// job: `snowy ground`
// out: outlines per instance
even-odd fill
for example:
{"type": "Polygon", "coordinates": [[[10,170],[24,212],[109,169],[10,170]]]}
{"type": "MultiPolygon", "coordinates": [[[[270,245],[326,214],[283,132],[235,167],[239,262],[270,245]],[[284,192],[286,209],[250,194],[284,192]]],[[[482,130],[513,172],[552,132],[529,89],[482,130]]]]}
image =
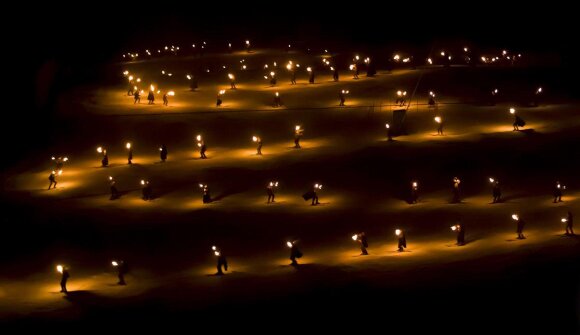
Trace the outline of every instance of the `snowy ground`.
{"type": "MultiPolygon", "coordinates": [[[[203,316],[218,312],[233,316],[241,309],[283,318],[294,310],[300,318],[317,320],[317,310],[328,310],[339,316],[363,317],[365,307],[385,303],[384,310],[373,309],[369,325],[384,312],[396,319],[424,318],[440,328],[493,318],[490,327],[513,315],[528,327],[556,325],[556,329],[574,330],[580,319],[579,238],[563,236],[562,218],[569,210],[579,215],[578,188],[580,112],[576,101],[554,93],[537,107],[521,106],[527,99],[517,89],[530,83],[523,70],[457,67],[381,72],[374,78],[354,79],[345,71],[335,84],[328,71],[317,76],[317,83],[309,86],[305,73],[298,77],[299,84],[290,86],[285,76],[271,89],[259,69],[238,80],[237,91],[227,90],[222,108],[215,108],[215,92],[229,85],[226,76],[201,78],[198,92],[189,92],[184,82],[155,78],[158,68],[173,67],[171,71],[184,74],[189,63],[180,64],[157,62],[111,67],[120,72],[125,68],[177,93],[166,108],[158,95],[155,106],[146,106],[146,93],[135,106],[124,85],[74,89],[61,97],[62,129],[39,154],[14,164],[5,175],[2,197],[8,214],[18,213],[18,220],[5,222],[4,236],[16,240],[3,247],[3,270],[0,279],[0,314],[3,319],[47,321],[149,316],[182,320],[191,310],[203,316]],[[384,123],[390,122],[394,92],[401,88],[411,93],[422,73],[421,81],[406,117],[409,134],[387,143],[384,123]],[[70,157],[56,190],[47,191],[51,154],[70,157]],[[112,258],[125,258],[131,266],[127,287],[118,287],[109,263],[112,258]],[[215,262],[209,250],[214,243],[223,249],[232,268],[225,277],[215,277],[215,262]],[[290,268],[285,240],[297,238],[304,255],[299,268],[290,268]],[[60,295],[55,264],[66,263],[71,269],[68,298],[60,295]],[[505,94],[496,106],[486,106],[483,90],[503,82],[505,94]],[[467,246],[457,247],[449,227],[460,219],[467,227],[467,246]],[[323,183],[320,206],[311,206],[300,197],[315,183],[323,183]],[[350,235],[365,230],[370,240],[369,256],[363,258],[350,235]],[[500,179],[505,202],[491,205],[490,176],[500,179]],[[524,132],[513,132],[508,109],[513,105],[527,122],[524,132]],[[511,214],[518,213],[527,220],[526,240],[517,240],[511,214]],[[450,205],[452,177],[461,177],[463,203],[450,205]],[[420,203],[411,206],[405,201],[411,180],[420,181],[420,203]],[[264,187],[271,180],[281,181],[275,204],[267,205],[264,187]],[[408,248],[403,254],[396,252],[395,228],[407,230],[408,248]],[[557,179],[568,187],[562,203],[552,204],[551,192],[557,179]],[[194,138],[202,133],[208,146],[208,160],[198,159],[194,138]],[[140,179],[152,182],[155,199],[149,202],[141,200],[140,179]],[[116,201],[109,201],[108,176],[114,176],[123,195],[116,201]],[[292,149],[295,124],[304,126],[303,150],[292,149]],[[198,184],[207,183],[216,202],[203,205],[198,184]],[[108,147],[111,167],[101,168],[96,146],[108,147]],[[427,91],[435,90],[440,98],[437,111],[426,107],[427,91]],[[256,156],[251,137],[257,134],[264,140],[263,156],[256,156]],[[125,141],[134,143],[134,165],[126,165],[125,141]],[[169,161],[160,164],[157,147],[164,142],[169,148],[169,161]],[[445,136],[436,136],[435,114],[445,119],[445,136]],[[338,89],[350,89],[346,107],[338,107],[338,89]],[[276,109],[270,106],[275,91],[280,92],[284,106],[276,109]]],[[[255,58],[254,65],[270,54],[257,52],[253,55],[236,54],[225,57],[255,58]]],[[[288,56],[279,56],[282,65],[288,56]]]]}

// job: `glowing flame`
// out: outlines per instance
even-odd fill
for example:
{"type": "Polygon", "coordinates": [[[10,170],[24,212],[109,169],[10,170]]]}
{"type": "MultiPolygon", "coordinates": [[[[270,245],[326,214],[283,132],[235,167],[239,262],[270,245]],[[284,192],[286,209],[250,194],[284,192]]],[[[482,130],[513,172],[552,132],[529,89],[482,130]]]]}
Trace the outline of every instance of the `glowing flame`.
{"type": "Polygon", "coordinates": [[[112,266],[117,267],[119,264],[115,261],[113,261],[111,262],[112,266]]]}
{"type": "Polygon", "coordinates": [[[352,235],[352,238],[355,242],[358,238],[358,235],[356,234],[354,235],[352,235]]]}
{"type": "Polygon", "coordinates": [[[113,179],[113,177],[111,176],[109,176],[109,180],[112,181],[113,179]]]}
{"type": "Polygon", "coordinates": [[[307,67],[307,71],[310,72],[312,71],[312,68],[311,67],[307,67]]]}
{"type": "Polygon", "coordinates": [[[438,116],[434,118],[435,122],[440,123],[441,123],[441,117],[438,116]]]}
{"type": "Polygon", "coordinates": [[[513,220],[517,220],[515,221],[519,220],[519,216],[516,214],[512,214],[512,216],[511,216],[513,220]]]}
{"type": "Polygon", "coordinates": [[[131,143],[129,142],[126,143],[126,148],[129,149],[131,148],[131,143]]]}
{"type": "Polygon", "coordinates": [[[494,183],[495,181],[495,179],[490,177],[489,179],[490,183],[494,183]]]}
{"type": "Polygon", "coordinates": [[[225,90],[220,90],[219,93],[221,95],[225,94],[225,90]]]}
{"type": "Polygon", "coordinates": [[[451,226],[451,230],[454,231],[458,230],[457,229],[457,226],[453,225],[455,226],[451,226]]]}
{"type": "Polygon", "coordinates": [[[150,91],[155,91],[155,89],[154,85],[150,85],[150,91]]]}
{"type": "Polygon", "coordinates": [[[515,108],[510,108],[509,110],[510,114],[515,114],[516,111],[515,108]]]}
{"type": "Polygon", "coordinates": [[[418,185],[418,183],[417,182],[413,182],[412,185],[413,187],[417,187],[418,185]]]}
{"type": "Polygon", "coordinates": [[[229,72],[228,76],[230,80],[233,80],[234,79],[234,75],[230,73],[229,72]]]}
{"type": "Polygon", "coordinates": [[[396,54],[395,54],[393,58],[393,59],[397,61],[400,60],[400,55],[396,54]]]}
{"type": "Polygon", "coordinates": [[[174,91],[170,91],[166,94],[170,96],[174,96],[175,94],[175,92],[174,91]]]}
{"type": "Polygon", "coordinates": [[[141,182],[141,185],[145,185],[145,180],[141,180],[140,184],[141,182]]]}
{"type": "Polygon", "coordinates": [[[279,92],[275,92],[275,96],[278,97],[279,97],[279,92]]]}
{"type": "Polygon", "coordinates": [[[562,222],[564,223],[568,221],[566,218],[562,218],[561,221],[562,222]]]}
{"type": "Polygon", "coordinates": [[[216,256],[220,256],[220,252],[218,251],[214,251],[214,255],[216,256]]]}
{"type": "Polygon", "coordinates": [[[96,149],[98,153],[102,153],[103,151],[102,147],[99,147],[96,149]]]}
{"type": "Polygon", "coordinates": [[[270,76],[273,77],[275,76],[275,72],[271,71],[273,72],[270,72],[270,76]]]}
{"type": "Polygon", "coordinates": [[[128,77],[128,80],[131,81],[135,78],[131,75],[131,76],[128,77]]]}
{"type": "Polygon", "coordinates": [[[295,129],[296,131],[300,130],[301,126],[297,125],[296,124],[295,129]]]}
{"type": "Polygon", "coordinates": [[[388,123],[384,126],[388,129],[390,128],[390,125],[388,123]]]}
{"type": "Polygon", "coordinates": [[[63,269],[64,269],[62,265],[57,265],[56,268],[57,272],[61,273],[61,274],[63,273],[63,269]]]}
{"type": "Polygon", "coordinates": [[[396,229],[395,232],[396,235],[399,236],[400,236],[400,235],[402,231],[400,229],[396,229]]]}
{"type": "Polygon", "coordinates": [[[255,136],[252,137],[253,142],[257,142],[258,140],[259,139],[255,136]]]}
{"type": "Polygon", "coordinates": [[[197,141],[201,141],[202,138],[201,135],[197,135],[196,137],[197,141]]]}
{"type": "Polygon", "coordinates": [[[287,241],[286,244],[290,249],[293,245],[293,243],[289,241],[287,241]]]}
{"type": "Polygon", "coordinates": [[[431,66],[433,63],[431,58],[428,58],[427,61],[431,66]]]}
{"type": "Polygon", "coordinates": [[[351,64],[349,67],[350,70],[353,70],[355,67],[355,65],[351,64]]]}
{"type": "Polygon", "coordinates": [[[186,75],[186,77],[189,81],[190,80],[192,79],[191,75],[187,74],[189,75],[186,75]]]}
{"type": "Polygon", "coordinates": [[[128,72],[127,70],[123,72],[123,76],[124,74],[125,76],[129,74],[129,70],[128,72]]]}

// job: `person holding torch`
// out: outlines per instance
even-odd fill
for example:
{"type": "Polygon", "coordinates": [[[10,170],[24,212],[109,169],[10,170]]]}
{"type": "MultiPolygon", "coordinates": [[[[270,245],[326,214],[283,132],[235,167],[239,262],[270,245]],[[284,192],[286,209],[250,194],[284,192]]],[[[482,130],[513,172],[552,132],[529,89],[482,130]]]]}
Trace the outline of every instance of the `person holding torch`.
{"type": "Polygon", "coordinates": [[[97,150],[97,152],[102,154],[102,158],[101,163],[102,163],[102,167],[107,167],[109,163],[108,154],[107,155],[107,150],[101,147],[98,147],[97,150]]]}
{"type": "Polygon", "coordinates": [[[294,266],[298,266],[298,264],[297,259],[302,257],[303,256],[302,252],[298,249],[296,245],[298,241],[296,240],[291,242],[289,241],[286,242],[288,248],[290,248],[290,257],[291,263],[290,265],[294,266]]]}
{"type": "Polygon", "coordinates": [[[167,148],[165,144],[161,144],[163,145],[159,148],[160,154],[160,156],[161,162],[165,162],[167,158],[168,154],[168,152],[167,148]]]}
{"type": "Polygon", "coordinates": [[[197,135],[196,140],[197,138],[197,146],[199,147],[200,151],[200,158],[203,159],[207,159],[207,157],[205,153],[207,149],[206,145],[201,135],[197,135]]]}
{"type": "Polygon", "coordinates": [[[519,131],[519,127],[524,127],[526,123],[525,122],[522,118],[517,115],[516,112],[515,108],[510,108],[509,110],[510,114],[514,115],[513,130],[514,131],[519,131]]]}
{"type": "Polygon", "coordinates": [[[56,177],[56,171],[53,170],[49,175],[48,179],[49,181],[49,185],[48,189],[49,191],[54,184],[53,190],[54,189],[55,189],[57,184],[56,177]]]}
{"type": "Polygon", "coordinates": [[[117,275],[119,280],[117,284],[120,285],[126,285],[125,279],[124,277],[125,275],[128,271],[128,266],[126,262],[122,260],[118,261],[113,260],[111,263],[113,267],[117,269],[117,275]]]}
{"type": "Polygon", "coordinates": [[[134,104],[140,103],[140,93],[138,89],[136,89],[133,95],[134,97],[134,104]]]}
{"type": "Polygon", "coordinates": [[[331,67],[331,69],[333,72],[333,80],[334,82],[338,82],[339,80],[339,73],[337,67],[331,67]]]}
{"type": "Polygon", "coordinates": [[[275,201],[275,190],[276,190],[278,186],[278,182],[276,181],[271,181],[267,186],[266,190],[268,197],[267,204],[274,203],[275,201]]]}
{"type": "Polygon", "coordinates": [[[110,200],[115,200],[119,198],[120,196],[120,194],[116,186],[116,182],[112,176],[109,176],[110,184],[110,191],[111,193],[110,200]]]}
{"type": "Polygon", "coordinates": [[[221,106],[223,101],[222,102],[222,97],[225,92],[225,90],[220,90],[217,95],[216,102],[216,107],[220,107],[221,106]]]}
{"type": "Polygon", "coordinates": [[[405,232],[404,231],[400,229],[396,229],[395,232],[396,237],[397,235],[398,241],[398,252],[403,252],[405,247],[407,247],[406,240],[405,232]]]}
{"type": "Polygon", "coordinates": [[[126,148],[128,151],[128,164],[131,165],[132,163],[133,155],[132,146],[133,145],[129,142],[126,143],[126,148]]]}
{"type": "Polygon", "coordinates": [[[209,203],[213,202],[212,201],[209,189],[207,184],[201,184],[200,182],[199,186],[202,190],[202,201],[204,204],[209,203]]]}
{"type": "Polygon", "coordinates": [[[67,287],[66,287],[68,279],[69,279],[70,275],[68,269],[68,267],[61,265],[57,265],[56,269],[61,275],[60,288],[61,286],[61,293],[68,293],[67,287]]]}
{"type": "Polygon", "coordinates": [[[437,135],[443,135],[443,120],[440,116],[436,116],[434,119],[434,120],[438,125],[437,131],[437,135]]]}
{"type": "Polygon", "coordinates": [[[262,141],[260,137],[258,136],[253,136],[252,139],[253,142],[256,143],[257,143],[257,151],[256,155],[262,155],[261,149],[262,147],[262,141]]]}
{"type": "Polygon", "coordinates": [[[300,125],[296,125],[295,128],[294,141],[295,145],[294,148],[301,148],[300,143],[299,143],[302,136],[303,136],[304,130],[300,125]]]}
{"type": "Polygon", "coordinates": [[[345,101],[346,95],[350,92],[347,90],[343,90],[339,91],[339,97],[340,101],[339,106],[345,106],[345,101]]]}
{"type": "Polygon", "coordinates": [[[410,203],[412,204],[416,204],[418,201],[418,183],[417,181],[413,181],[411,184],[411,194],[410,203]]]}
{"type": "Polygon", "coordinates": [[[461,223],[459,223],[451,227],[451,230],[457,233],[457,244],[458,246],[462,246],[465,245],[465,228],[463,224],[461,223]]]}
{"type": "Polygon", "coordinates": [[[304,200],[306,201],[311,199],[312,200],[311,203],[312,206],[320,204],[318,194],[317,196],[317,191],[321,190],[322,188],[322,184],[320,184],[316,183],[311,191],[306,192],[303,196],[304,200]]]}
{"type": "Polygon", "coordinates": [[[516,221],[517,225],[517,239],[525,239],[525,237],[523,234],[524,227],[525,225],[525,221],[518,216],[520,215],[514,214],[512,215],[512,219],[516,221]]]}
{"type": "Polygon", "coordinates": [[[228,77],[230,81],[230,89],[237,89],[236,87],[235,80],[235,76],[229,72],[228,77]]]}
{"type": "Polygon", "coordinates": [[[553,194],[554,198],[553,203],[562,202],[563,190],[567,187],[562,185],[561,185],[559,181],[557,181],[555,186],[554,189],[553,194]]]}
{"type": "Polygon", "coordinates": [[[224,275],[224,271],[228,271],[228,265],[227,260],[225,256],[221,250],[215,246],[212,246],[212,250],[214,254],[217,258],[217,271],[216,275],[224,275]],[[222,270],[223,267],[223,272],[222,270]]]}
{"type": "Polygon", "coordinates": [[[281,107],[282,105],[281,99],[279,93],[280,92],[275,92],[274,101],[274,107],[281,107]]]}
{"type": "Polygon", "coordinates": [[[492,193],[493,199],[492,203],[499,203],[501,200],[501,190],[500,185],[498,180],[493,178],[489,178],[490,183],[492,183],[493,187],[492,193]]]}
{"type": "Polygon", "coordinates": [[[149,181],[143,180],[141,180],[142,192],[142,199],[146,201],[151,200],[152,200],[152,188],[149,181]]]}
{"type": "Polygon", "coordinates": [[[458,177],[454,177],[453,180],[453,196],[452,203],[457,203],[461,202],[460,195],[460,185],[461,181],[458,177]]]}
{"type": "Polygon", "coordinates": [[[366,235],[364,232],[359,232],[361,233],[355,234],[352,237],[353,240],[358,242],[360,243],[361,255],[368,255],[368,252],[366,248],[368,248],[368,243],[366,235]]]}
{"type": "Polygon", "coordinates": [[[315,80],[315,75],[314,71],[312,67],[307,67],[307,72],[309,72],[309,82],[310,84],[314,84],[315,80]]]}

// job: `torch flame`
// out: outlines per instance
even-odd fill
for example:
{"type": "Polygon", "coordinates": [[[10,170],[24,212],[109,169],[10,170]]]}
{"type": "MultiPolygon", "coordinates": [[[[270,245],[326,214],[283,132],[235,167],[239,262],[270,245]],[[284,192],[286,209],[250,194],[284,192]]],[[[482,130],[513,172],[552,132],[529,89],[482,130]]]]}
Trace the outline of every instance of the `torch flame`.
{"type": "Polygon", "coordinates": [[[62,265],[57,265],[56,268],[57,272],[61,273],[61,274],[63,273],[63,269],[64,269],[62,265]]]}
{"type": "Polygon", "coordinates": [[[512,214],[512,216],[511,216],[513,220],[517,220],[515,221],[519,220],[519,216],[516,214],[512,214]]]}
{"type": "Polygon", "coordinates": [[[510,108],[509,110],[510,114],[515,114],[516,111],[515,108],[510,108]]]}
{"type": "Polygon", "coordinates": [[[117,267],[119,264],[115,261],[113,261],[111,262],[112,266],[117,267]]]}
{"type": "Polygon", "coordinates": [[[441,123],[441,117],[438,116],[434,118],[435,122],[440,123],[441,123]]]}
{"type": "Polygon", "coordinates": [[[129,142],[126,143],[126,148],[129,149],[131,148],[131,143],[129,142]]]}
{"type": "Polygon", "coordinates": [[[357,234],[353,235],[352,234],[352,238],[355,242],[357,240],[358,236],[357,234]]]}
{"type": "Polygon", "coordinates": [[[286,244],[290,249],[293,245],[293,243],[289,241],[287,241],[286,244]]]}
{"type": "Polygon", "coordinates": [[[398,237],[399,235],[400,237],[401,231],[400,229],[396,229],[395,232],[395,233],[398,237]]]}
{"type": "Polygon", "coordinates": [[[102,147],[98,147],[97,150],[97,152],[102,153],[103,151],[102,147]]]}

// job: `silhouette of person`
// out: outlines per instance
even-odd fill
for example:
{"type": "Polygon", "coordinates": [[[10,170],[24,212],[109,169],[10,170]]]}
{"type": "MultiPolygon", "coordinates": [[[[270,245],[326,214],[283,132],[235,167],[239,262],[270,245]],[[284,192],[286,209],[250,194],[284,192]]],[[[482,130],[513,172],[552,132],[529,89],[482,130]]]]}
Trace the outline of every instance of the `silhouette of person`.
{"type": "Polygon", "coordinates": [[[129,165],[132,164],[133,154],[132,148],[129,148],[128,151],[128,163],[129,165]]]}
{"type": "Polygon", "coordinates": [[[129,85],[127,93],[128,96],[130,96],[134,95],[134,86],[133,82],[130,82],[129,85]]]}
{"type": "Polygon", "coordinates": [[[339,106],[345,106],[345,95],[343,90],[339,91],[339,97],[340,101],[339,106]]]}
{"type": "Polygon", "coordinates": [[[367,71],[366,76],[369,77],[374,77],[376,74],[376,69],[373,61],[370,60],[370,57],[367,66],[367,71]]]}
{"type": "Polygon", "coordinates": [[[262,147],[262,141],[260,137],[256,137],[257,147],[257,153],[255,154],[259,155],[262,155],[261,149],[262,147]]]}
{"type": "Polygon", "coordinates": [[[110,200],[114,200],[119,198],[119,193],[117,187],[116,188],[116,183],[114,179],[111,179],[110,184],[110,189],[111,193],[110,200]]]}
{"type": "Polygon", "coordinates": [[[428,106],[430,107],[434,107],[436,103],[435,104],[435,100],[433,96],[430,96],[428,102],[428,106]]]}
{"type": "Polygon", "coordinates": [[[50,183],[48,189],[49,191],[54,184],[54,188],[56,188],[57,183],[56,179],[56,175],[55,171],[52,171],[49,176],[48,179],[50,183]]]}
{"type": "Polygon", "coordinates": [[[412,204],[416,204],[418,201],[418,183],[416,182],[412,182],[411,187],[411,197],[410,201],[412,204]]]}
{"type": "Polygon", "coordinates": [[[304,194],[303,197],[306,200],[311,200],[311,204],[312,206],[320,204],[319,199],[317,192],[319,190],[323,187],[321,186],[323,185],[315,184],[312,190],[309,191],[304,194]]]}
{"type": "Polygon", "coordinates": [[[553,194],[554,198],[553,203],[562,202],[562,194],[563,196],[562,187],[559,181],[558,181],[554,189],[553,194]]]}
{"type": "Polygon", "coordinates": [[[310,84],[314,84],[315,80],[315,74],[313,68],[310,72],[309,78],[309,82],[310,84]]]}
{"type": "Polygon", "coordinates": [[[452,201],[453,203],[457,203],[461,202],[460,195],[460,184],[461,182],[458,177],[454,177],[453,182],[453,197],[452,201]]]}
{"type": "Polygon", "coordinates": [[[163,98],[163,104],[164,106],[168,106],[168,98],[167,93],[164,93],[163,98]]]}
{"type": "Polygon", "coordinates": [[[495,180],[493,186],[492,194],[493,196],[493,203],[497,203],[500,202],[501,198],[501,190],[500,185],[498,180],[495,180]]]}
{"type": "Polygon", "coordinates": [[[290,75],[291,73],[291,85],[295,85],[296,83],[296,72],[295,70],[291,70],[290,75]]]}
{"type": "Polygon", "coordinates": [[[568,213],[566,220],[566,235],[575,235],[574,231],[573,230],[573,216],[571,212],[569,210],[568,213]]]}
{"type": "Polygon", "coordinates": [[[407,247],[406,240],[405,232],[402,230],[397,230],[396,233],[398,232],[398,234],[396,234],[398,238],[398,252],[403,252],[405,247],[407,247]]]}
{"type": "Polygon", "coordinates": [[[513,125],[514,131],[519,131],[519,127],[524,127],[525,125],[525,121],[517,115],[514,115],[515,119],[513,125]]]}
{"type": "Polygon", "coordinates": [[[167,158],[168,152],[167,148],[165,144],[162,144],[161,148],[160,149],[160,158],[162,162],[165,162],[167,158]]]}
{"type": "Polygon", "coordinates": [[[365,232],[361,232],[361,233],[355,235],[357,241],[360,243],[361,255],[368,255],[368,252],[366,248],[368,248],[368,241],[365,232]]]}
{"type": "Polygon", "coordinates": [[[266,190],[268,197],[267,203],[269,204],[271,202],[275,202],[275,193],[274,189],[275,185],[273,182],[270,182],[267,186],[266,190]]]}
{"type": "Polygon", "coordinates": [[[281,99],[277,91],[274,98],[274,107],[278,107],[282,106],[282,104],[281,99]]]}
{"type": "Polygon", "coordinates": [[[220,107],[222,104],[222,94],[218,93],[216,100],[216,107],[220,107]]]}
{"type": "Polygon", "coordinates": [[[133,95],[134,97],[134,104],[139,103],[140,103],[140,94],[138,90],[136,90],[133,95]]]}
{"type": "Polygon", "coordinates": [[[224,274],[223,271],[228,271],[228,265],[226,257],[223,254],[221,250],[215,250],[214,253],[216,255],[217,259],[217,275],[222,275],[224,274]],[[222,272],[222,268],[223,266],[223,270],[222,272]]]}
{"type": "Polygon", "coordinates": [[[198,82],[196,77],[194,76],[192,76],[192,78],[190,82],[190,89],[191,91],[195,91],[198,87],[198,82]]]}
{"type": "Polygon", "coordinates": [[[524,227],[525,225],[525,221],[522,219],[518,217],[517,221],[516,219],[517,225],[517,239],[525,239],[525,237],[523,234],[524,227]]]}
{"type": "Polygon", "coordinates": [[[387,133],[387,138],[389,142],[393,141],[393,132],[392,127],[388,124],[386,125],[387,133]]]}
{"type": "Polygon", "coordinates": [[[67,287],[66,287],[68,279],[69,279],[70,275],[68,271],[68,268],[64,267],[63,267],[60,284],[61,288],[61,293],[68,293],[67,287]]]}
{"type": "Polygon", "coordinates": [[[148,200],[152,200],[152,188],[149,182],[150,181],[146,181],[142,183],[142,196],[143,200],[147,201],[148,200]]]}
{"type": "Polygon", "coordinates": [[[440,122],[438,122],[437,134],[439,135],[443,135],[443,127],[444,123],[442,119],[441,118],[440,122]]]}
{"type": "Polygon", "coordinates": [[[299,141],[303,135],[304,131],[305,130],[298,126],[295,128],[294,141],[295,145],[294,148],[301,148],[299,141]]]}
{"type": "Polygon", "coordinates": [[[124,277],[126,273],[127,275],[128,270],[128,266],[126,262],[124,261],[119,261],[117,264],[116,269],[117,267],[117,272],[118,278],[119,280],[117,284],[120,285],[126,285],[125,279],[124,277]]]}
{"type": "Polygon", "coordinates": [[[154,98],[154,93],[153,91],[149,91],[147,99],[148,100],[148,104],[154,104],[155,96],[154,98]]]}
{"type": "Polygon", "coordinates": [[[337,68],[334,68],[333,71],[333,78],[334,82],[338,82],[339,80],[339,73],[337,68]]]}
{"type": "Polygon", "coordinates": [[[198,144],[200,148],[200,158],[202,159],[206,159],[207,157],[205,153],[207,149],[205,142],[202,139],[198,144]]]}
{"type": "Polygon", "coordinates": [[[101,161],[102,165],[102,167],[107,167],[109,163],[108,155],[106,150],[103,150],[103,157],[101,161]]]}
{"type": "Polygon", "coordinates": [[[457,245],[459,246],[463,246],[465,243],[465,228],[463,224],[462,223],[458,223],[456,226],[457,238],[457,245]]]}
{"type": "Polygon", "coordinates": [[[205,203],[203,204],[212,202],[212,201],[209,189],[207,185],[202,185],[202,202],[205,203]]]}
{"type": "Polygon", "coordinates": [[[297,259],[302,257],[303,256],[302,252],[298,249],[296,245],[297,241],[292,241],[294,242],[287,242],[287,244],[290,248],[290,255],[291,265],[296,266],[298,265],[297,259]]]}

